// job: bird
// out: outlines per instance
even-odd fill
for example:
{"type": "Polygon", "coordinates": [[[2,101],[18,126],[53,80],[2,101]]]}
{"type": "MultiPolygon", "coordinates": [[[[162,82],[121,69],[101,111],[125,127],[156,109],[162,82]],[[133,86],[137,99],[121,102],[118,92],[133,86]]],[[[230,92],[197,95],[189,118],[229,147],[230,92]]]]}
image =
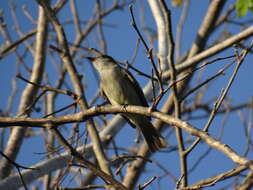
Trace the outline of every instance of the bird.
{"type": "MultiPolygon", "coordinates": [[[[107,99],[110,104],[115,105],[132,105],[139,106],[148,107],[148,103],[140,86],[137,81],[129,71],[122,67],[110,56],[103,54],[93,57],[87,57],[88,60],[90,60],[99,75],[100,81],[100,89],[103,96],[107,99]]],[[[151,122],[151,118],[143,115],[125,113],[121,114],[131,126],[140,130],[151,152],[155,152],[159,150],[168,146],[168,144],[164,138],[158,132],[151,122]]]]}

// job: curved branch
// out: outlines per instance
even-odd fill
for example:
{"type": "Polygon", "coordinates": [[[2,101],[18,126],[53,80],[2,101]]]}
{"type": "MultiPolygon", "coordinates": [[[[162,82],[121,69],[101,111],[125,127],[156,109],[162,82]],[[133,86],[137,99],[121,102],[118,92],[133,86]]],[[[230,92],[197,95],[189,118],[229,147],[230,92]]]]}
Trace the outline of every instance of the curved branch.
{"type": "Polygon", "coordinates": [[[156,111],[154,112],[150,112],[149,108],[137,106],[101,106],[97,107],[93,107],[89,109],[88,108],[85,112],[81,112],[74,114],[52,118],[45,118],[41,119],[33,118],[15,118],[16,123],[9,120],[14,118],[6,118],[0,117],[0,126],[6,125],[11,126],[19,125],[24,126],[31,126],[38,125],[36,126],[46,127],[54,125],[59,125],[68,123],[79,122],[83,122],[87,120],[91,117],[103,114],[108,114],[127,113],[138,114],[156,118],[172,126],[178,127],[190,134],[198,137],[207,144],[211,147],[218,150],[223,153],[227,156],[234,162],[241,165],[245,165],[249,167],[253,170],[253,165],[252,161],[251,161],[246,158],[240,156],[231,148],[227,145],[219,141],[212,137],[207,133],[190,124],[185,121],[178,119],[167,114],[156,111]]]}

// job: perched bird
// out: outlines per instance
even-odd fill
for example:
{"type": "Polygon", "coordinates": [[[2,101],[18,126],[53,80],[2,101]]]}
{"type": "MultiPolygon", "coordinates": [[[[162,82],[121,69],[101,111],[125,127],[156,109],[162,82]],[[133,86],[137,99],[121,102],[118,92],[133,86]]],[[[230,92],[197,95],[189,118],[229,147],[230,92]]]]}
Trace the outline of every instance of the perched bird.
{"type": "MultiPolygon", "coordinates": [[[[148,105],[142,90],[138,83],[132,75],[125,69],[119,66],[119,64],[111,57],[107,55],[100,55],[96,57],[87,57],[92,63],[99,74],[100,78],[100,87],[103,94],[109,102],[113,105],[132,105],[148,107],[148,105]]],[[[127,114],[121,114],[129,123],[131,125],[140,129],[151,151],[154,152],[158,150],[167,146],[167,142],[158,132],[154,127],[150,121],[151,118],[146,116],[134,114],[127,114]]]]}

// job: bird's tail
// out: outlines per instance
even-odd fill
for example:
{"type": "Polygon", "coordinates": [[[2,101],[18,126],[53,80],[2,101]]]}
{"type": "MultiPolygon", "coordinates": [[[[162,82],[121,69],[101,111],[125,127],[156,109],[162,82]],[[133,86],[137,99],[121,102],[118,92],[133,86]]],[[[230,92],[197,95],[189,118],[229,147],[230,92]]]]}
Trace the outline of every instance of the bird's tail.
{"type": "Polygon", "coordinates": [[[140,128],[143,135],[147,144],[151,151],[151,152],[155,152],[159,150],[168,146],[168,144],[166,140],[161,136],[155,128],[150,122],[146,122],[145,126],[141,126],[140,128]]]}

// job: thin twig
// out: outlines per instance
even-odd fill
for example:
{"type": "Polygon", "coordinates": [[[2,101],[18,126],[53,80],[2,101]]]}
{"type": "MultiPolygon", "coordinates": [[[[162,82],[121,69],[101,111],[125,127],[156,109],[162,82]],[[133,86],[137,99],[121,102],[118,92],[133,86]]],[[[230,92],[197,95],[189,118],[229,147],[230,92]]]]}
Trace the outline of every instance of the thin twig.
{"type": "MultiPolygon", "coordinates": [[[[215,104],[207,122],[203,129],[203,131],[207,132],[212,122],[215,117],[218,110],[222,104],[222,103],[226,96],[238,72],[240,67],[244,60],[244,59],[250,50],[253,46],[253,41],[252,41],[250,46],[247,49],[243,50],[238,58],[238,62],[234,71],[228,82],[228,83],[225,89],[223,90],[222,91],[221,95],[217,100],[215,104]]],[[[193,143],[185,152],[185,154],[189,154],[196,146],[200,141],[200,140],[198,137],[193,143]]]]}
{"type": "Polygon", "coordinates": [[[176,37],[175,52],[175,56],[177,62],[181,56],[181,46],[182,32],[184,24],[188,15],[189,9],[189,0],[185,0],[184,2],[183,0],[183,8],[181,16],[176,29],[176,37]]]}
{"type": "MultiPolygon", "coordinates": [[[[136,24],[135,18],[133,13],[133,9],[131,5],[130,4],[129,8],[132,20],[131,25],[134,28],[138,35],[146,50],[147,56],[148,54],[148,59],[149,59],[153,67],[156,78],[157,78],[160,90],[160,93],[163,94],[163,87],[161,77],[156,66],[153,56],[152,49],[148,47],[148,46],[140,32],[136,24]]],[[[156,102],[152,107],[154,110],[156,106],[160,100],[160,98],[158,102],[157,100],[156,102]]]]}
{"type": "Polygon", "coordinates": [[[234,62],[232,62],[226,66],[222,69],[217,72],[214,76],[212,76],[196,86],[197,87],[192,88],[192,89],[185,93],[183,97],[181,97],[180,101],[182,101],[191,94],[197,90],[198,90],[203,86],[207,84],[211,81],[218,77],[218,76],[223,75],[224,75],[224,71],[228,69],[230,66],[234,64],[234,62]]]}
{"type": "Polygon", "coordinates": [[[117,188],[121,190],[126,190],[127,188],[119,182],[117,181],[109,175],[104,172],[101,170],[95,165],[89,161],[87,160],[71,146],[55,127],[49,126],[48,126],[49,128],[57,139],[78,161],[84,165],[84,167],[88,168],[90,169],[100,177],[106,182],[109,182],[109,184],[113,185],[117,188]]]}
{"type": "Polygon", "coordinates": [[[35,86],[36,87],[40,88],[44,91],[50,91],[58,93],[67,95],[71,97],[75,100],[78,99],[78,95],[68,90],[66,90],[58,89],[46,86],[41,85],[30,81],[24,78],[22,75],[18,74],[16,77],[26,82],[35,86]]]}
{"type": "MultiPolygon", "coordinates": [[[[80,97],[80,100],[78,101],[80,109],[84,112],[85,112],[88,106],[87,100],[86,100],[81,80],[78,74],[77,68],[75,66],[70,52],[67,39],[66,34],[63,28],[54,12],[50,6],[49,2],[42,0],[37,0],[38,3],[42,6],[46,13],[46,15],[51,22],[53,26],[57,36],[58,42],[60,46],[63,50],[63,53],[61,53],[61,57],[64,64],[70,76],[70,78],[76,94],[80,97]]],[[[87,129],[93,143],[93,149],[97,159],[100,167],[102,168],[103,172],[105,172],[112,175],[112,172],[108,164],[107,158],[102,146],[101,140],[98,134],[98,132],[92,119],[88,121],[87,129]]]]}
{"type": "MultiPolygon", "coordinates": [[[[169,64],[170,70],[170,74],[172,83],[175,83],[172,87],[172,94],[174,105],[174,111],[176,119],[181,117],[181,103],[179,98],[178,88],[176,83],[175,82],[177,79],[177,73],[175,68],[174,57],[174,46],[175,46],[172,32],[171,13],[166,4],[163,0],[159,0],[160,4],[162,8],[163,14],[165,18],[166,28],[166,32],[168,36],[168,44],[169,50],[167,58],[169,64]]],[[[182,179],[180,182],[180,187],[184,187],[187,186],[188,182],[187,161],[187,155],[184,154],[185,148],[184,141],[182,133],[182,131],[180,128],[176,128],[176,132],[178,147],[180,158],[181,173],[182,179]]]]}
{"type": "Polygon", "coordinates": [[[101,8],[101,4],[100,0],[96,0],[97,10],[97,12],[99,20],[98,25],[98,29],[100,37],[99,43],[103,53],[106,54],[107,54],[107,47],[104,33],[103,26],[103,22],[102,18],[103,18],[101,14],[102,12],[101,8]]]}
{"type": "Polygon", "coordinates": [[[31,37],[35,35],[37,31],[35,28],[34,30],[32,30],[26,34],[24,35],[14,42],[11,42],[13,43],[6,45],[8,46],[3,47],[1,52],[0,53],[0,59],[1,59],[10,53],[11,53],[11,51],[15,50],[17,47],[19,45],[26,40],[31,37]]]}
{"type": "Polygon", "coordinates": [[[145,188],[153,182],[157,177],[155,176],[153,177],[148,181],[145,183],[141,185],[141,184],[138,185],[138,189],[141,190],[145,189],[145,188]]]}

